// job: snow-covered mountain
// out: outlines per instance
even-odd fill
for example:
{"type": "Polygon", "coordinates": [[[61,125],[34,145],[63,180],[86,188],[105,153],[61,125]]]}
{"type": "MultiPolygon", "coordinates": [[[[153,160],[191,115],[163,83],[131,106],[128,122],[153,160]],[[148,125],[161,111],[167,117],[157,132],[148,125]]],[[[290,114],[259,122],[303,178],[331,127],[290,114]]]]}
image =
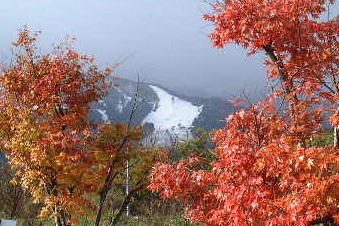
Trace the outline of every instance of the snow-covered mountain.
{"type": "Polygon", "coordinates": [[[143,83],[136,83],[132,81],[123,79],[117,79],[114,87],[109,91],[109,95],[99,102],[93,105],[93,112],[91,117],[95,120],[105,121],[107,120],[127,123],[134,109],[131,124],[143,124],[147,131],[157,132],[159,142],[167,142],[174,137],[183,138],[190,137],[192,129],[199,127],[209,130],[219,128],[224,124],[223,119],[236,110],[227,102],[217,98],[208,98],[186,97],[175,93],[159,86],[143,83]]]}
{"type": "MultiPolygon", "coordinates": [[[[195,119],[199,117],[203,106],[196,106],[191,103],[187,101],[182,100],[179,98],[170,94],[164,90],[154,85],[148,86],[155,92],[159,100],[150,113],[143,119],[142,124],[148,123],[153,124],[155,131],[165,131],[170,135],[174,135],[183,138],[191,133],[187,132],[193,127],[193,123],[195,119]]],[[[170,142],[165,139],[169,136],[161,136],[164,142],[170,142]]]]}

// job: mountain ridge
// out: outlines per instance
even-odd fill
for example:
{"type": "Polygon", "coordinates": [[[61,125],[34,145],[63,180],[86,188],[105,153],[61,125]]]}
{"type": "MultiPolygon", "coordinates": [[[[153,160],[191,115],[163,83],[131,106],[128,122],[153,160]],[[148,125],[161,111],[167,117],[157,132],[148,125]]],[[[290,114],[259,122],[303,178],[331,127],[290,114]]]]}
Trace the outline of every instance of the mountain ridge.
{"type": "Polygon", "coordinates": [[[95,120],[108,120],[116,122],[128,123],[132,110],[137,105],[135,113],[130,124],[142,124],[152,130],[161,129],[161,123],[167,126],[163,126],[167,132],[177,132],[181,129],[189,131],[195,128],[203,128],[208,131],[220,128],[225,124],[224,119],[236,110],[228,101],[213,97],[189,97],[186,95],[182,95],[158,84],[141,82],[135,82],[130,80],[118,78],[114,80],[114,86],[109,90],[109,94],[99,102],[93,105],[93,111],[91,118],[95,120]],[[169,126],[170,121],[178,124],[169,126]]]}

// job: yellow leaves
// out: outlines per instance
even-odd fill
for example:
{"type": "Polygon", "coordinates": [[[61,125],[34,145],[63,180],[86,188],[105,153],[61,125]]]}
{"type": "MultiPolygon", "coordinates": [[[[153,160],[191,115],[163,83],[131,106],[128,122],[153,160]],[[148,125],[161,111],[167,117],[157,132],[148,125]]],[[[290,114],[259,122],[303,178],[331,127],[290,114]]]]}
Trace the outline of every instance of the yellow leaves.
{"type": "MultiPolygon", "coordinates": [[[[69,209],[71,215],[73,211],[81,212],[82,206],[91,206],[84,197],[84,192],[90,192],[98,188],[101,184],[99,180],[101,175],[97,173],[98,165],[91,144],[93,129],[88,121],[88,115],[91,103],[103,97],[106,91],[104,87],[106,78],[110,75],[112,69],[101,70],[93,64],[93,58],[81,55],[67,46],[60,46],[50,54],[41,55],[37,51],[36,40],[38,33],[32,33],[25,28],[19,33],[18,41],[14,43],[17,49],[13,65],[5,70],[1,79],[2,94],[1,101],[0,121],[2,140],[1,146],[6,147],[6,151],[11,163],[19,169],[17,176],[21,178],[20,183],[31,191],[36,201],[44,202],[45,206],[41,213],[42,217],[52,214],[47,210],[53,207],[61,208],[60,202],[66,195],[69,199],[65,205],[76,204],[78,209],[69,209]]],[[[103,140],[99,147],[104,147],[110,150],[106,152],[102,151],[103,157],[106,161],[114,154],[114,150],[127,132],[124,126],[114,134],[116,143],[109,143],[109,140],[103,140]]],[[[131,139],[139,139],[135,132],[131,139]]]]}
{"type": "MultiPolygon", "coordinates": [[[[33,189],[32,185],[27,185],[32,187],[28,188],[30,187],[26,187],[26,189],[30,190],[34,198],[34,203],[42,203],[45,199],[47,195],[46,194],[42,189],[33,189]]],[[[42,188],[44,186],[43,184],[42,188]]]]}
{"type": "Polygon", "coordinates": [[[50,207],[44,206],[46,207],[42,207],[42,208],[39,215],[40,218],[44,218],[50,215],[51,213],[50,209],[48,208],[50,207]]]}

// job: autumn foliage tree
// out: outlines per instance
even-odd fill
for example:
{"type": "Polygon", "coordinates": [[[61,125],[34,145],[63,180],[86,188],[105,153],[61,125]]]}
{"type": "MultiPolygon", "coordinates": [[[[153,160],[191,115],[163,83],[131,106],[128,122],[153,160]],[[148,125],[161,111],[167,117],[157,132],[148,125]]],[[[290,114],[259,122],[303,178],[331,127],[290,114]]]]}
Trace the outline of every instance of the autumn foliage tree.
{"type": "Polygon", "coordinates": [[[95,190],[96,179],[93,175],[92,166],[94,159],[93,152],[89,151],[86,138],[90,136],[92,128],[87,118],[90,110],[90,103],[98,100],[103,97],[107,88],[105,80],[112,70],[101,71],[93,64],[93,59],[77,53],[66,45],[56,47],[53,54],[39,55],[36,43],[37,32],[33,34],[24,28],[19,34],[19,38],[14,44],[16,50],[15,61],[12,66],[4,70],[1,80],[1,130],[1,145],[10,161],[17,171],[17,176],[21,179],[23,187],[31,191],[37,202],[43,202],[45,206],[40,215],[54,215],[57,225],[69,225],[66,219],[71,218],[70,214],[79,214],[85,212],[94,207],[84,195],[95,190]]]}
{"type": "Polygon", "coordinates": [[[115,123],[98,124],[90,121],[89,116],[92,104],[105,96],[109,87],[107,80],[112,71],[111,69],[101,70],[93,64],[94,58],[82,55],[72,49],[70,43],[66,42],[58,46],[49,54],[42,54],[38,52],[36,40],[39,33],[32,33],[25,28],[20,31],[18,40],[14,44],[15,53],[13,64],[4,69],[1,77],[0,122],[1,150],[5,152],[10,164],[15,168],[17,180],[23,188],[29,190],[37,203],[44,203],[40,216],[52,216],[57,226],[64,226],[78,223],[78,215],[91,214],[97,212],[97,225],[99,225],[102,210],[108,193],[112,187],[124,174],[127,160],[133,161],[135,183],[132,188],[137,190],[145,187],[147,179],[142,181],[153,160],[153,152],[142,152],[139,144],[142,130],[140,126],[132,126],[115,123]],[[100,201],[95,204],[97,196],[100,201]]]}
{"type": "Polygon", "coordinates": [[[187,203],[188,207],[187,215],[190,219],[210,226],[223,225],[309,225],[317,223],[339,223],[339,182],[339,163],[337,130],[338,124],[338,113],[339,25],[336,20],[323,22],[318,19],[325,10],[327,1],[318,0],[230,0],[215,5],[214,12],[204,18],[214,22],[216,28],[211,37],[215,46],[220,48],[232,42],[242,45],[251,54],[263,52],[267,55],[268,79],[280,82],[266,100],[238,111],[228,118],[226,127],[214,133],[213,139],[216,145],[214,152],[216,160],[211,163],[211,170],[205,170],[195,167],[203,160],[199,157],[194,157],[176,164],[157,164],[151,175],[151,190],[160,192],[164,198],[174,197],[187,203]],[[323,121],[327,119],[334,128],[335,138],[332,145],[326,145],[322,147],[311,147],[308,142],[323,130],[323,121]],[[287,104],[286,108],[279,107],[281,99],[287,104]]]}
{"type": "MultiPolygon", "coordinates": [[[[339,50],[338,35],[339,23],[333,19],[325,22],[319,22],[319,18],[326,8],[326,3],[334,3],[334,1],[317,0],[313,1],[304,1],[289,0],[273,1],[260,0],[256,1],[227,1],[223,4],[216,5],[214,15],[205,15],[205,19],[215,22],[216,30],[210,35],[215,47],[221,48],[231,42],[241,45],[252,54],[259,52],[265,52],[269,59],[264,63],[269,67],[268,76],[271,80],[278,79],[281,83],[280,90],[277,90],[276,94],[284,97],[290,105],[290,117],[299,117],[294,120],[293,125],[299,124],[303,127],[312,128],[302,120],[307,120],[308,116],[303,114],[321,101],[329,113],[336,114],[336,104],[338,96],[338,69],[339,62],[338,56],[339,50]]],[[[337,128],[337,121],[331,117],[331,124],[337,128]]],[[[335,137],[335,146],[339,140],[335,137]]]]}

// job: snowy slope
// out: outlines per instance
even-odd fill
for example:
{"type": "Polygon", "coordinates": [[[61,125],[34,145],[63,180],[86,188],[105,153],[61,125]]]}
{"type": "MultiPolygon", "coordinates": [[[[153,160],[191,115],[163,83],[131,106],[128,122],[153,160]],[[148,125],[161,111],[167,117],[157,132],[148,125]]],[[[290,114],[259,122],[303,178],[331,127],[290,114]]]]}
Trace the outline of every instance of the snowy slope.
{"type": "MultiPolygon", "coordinates": [[[[182,138],[189,136],[189,129],[192,128],[194,120],[198,117],[202,110],[202,106],[195,106],[191,103],[180,99],[177,97],[172,95],[160,88],[152,85],[148,86],[155,92],[159,99],[158,103],[155,105],[155,109],[146,116],[142,123],[142,124],[149,123],[153,123],[155,131],[159,131],[168,133],[171,135],[179,136],[177,137],[182,138]]],[[[162,137],[163,142],[165,142],[166,138],[162,137]]]]}
{"type": "Polygon", "coordinates": [[[106,112],[106,110],[98,109],[95,110],[97,111],[101,114],[102,118],[102,121],[109,121],[109,117],[106,112]]]}
{"type": "Polygon", "coordinates": [[[174,93],[158,86],[145,83],[138,84],[130,80],[118,79],[116,85],[111,88],[108,95],[97,103],[92,106],[91,120],[98,121],[109,121],[114,122],[129,123],[130,116],[135,104],[134,98],[137,102],[137,109],[130,124],[135,125],[144,124],[144,136],[149,138],[149,142],[153,142],[163,139],[157,143],[163,143],[170,144],[173,140],[177,142],[177,138],[184,139],[191,136],[190,131],[195,128],[203,128],[209,131],[212,129],[220,128],[225,125],[223,119],[236,110],[226,101],[221,99],[215,98],[187,97],[179,94],[174,93]],[[138,95],[136,99],[135,93],[138,89],[138,95]]]}

